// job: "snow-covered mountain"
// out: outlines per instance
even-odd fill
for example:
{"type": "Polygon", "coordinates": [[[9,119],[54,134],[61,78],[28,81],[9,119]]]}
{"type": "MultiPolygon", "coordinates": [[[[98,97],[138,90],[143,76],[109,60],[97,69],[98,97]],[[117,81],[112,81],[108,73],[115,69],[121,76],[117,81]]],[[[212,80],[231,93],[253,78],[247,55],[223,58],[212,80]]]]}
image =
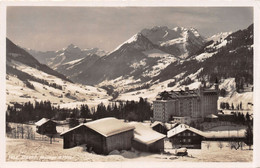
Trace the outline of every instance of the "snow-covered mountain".
{"type": "MultiPolygon", "coordinates": [[[[73,81],[83,84],[94,85],[116,91],[120,94],[117,99],[126,100],[137,99],[140,97],[146,98],[150,101],[154,100],[158,92],[164,90],[176,90],[186,87],[195,88],[199,87],[202,81],[206,81],[209,86],[218,78],[222,87],[222,83],[229,83],[231,89],[227,90],[229,96],[229,100],[234,100],[238,101],[246,95],[245,100],[252,101],[252,95],[250,90],[253,86],[253,24],[246,29],[237,31],[233,33],[230,32],[217,34],[207,39],[203,38],[196,29],[178,27],[171,29],[164,27],[155,27],[151,29],[144,29],[127,40],[112,51],[101,57],[95,54],[89,54],[84,57],[80,57],[81,51],[74,45],[69,46],[68,50],[64,49],[60,52],[56,51],[56,56],[51,59],[51,64],[58,71],[67,76],[73,81]],[[74,55],[70,55],[67,53],[74,53],[74,55]]],[[[226,96],[219,100],[227,101],[226,96]]]]}
{"type": "Polygon", "coordinates": [[[40,63],[32,56],[23,49],[19,47],[7,39],[6,41],[7,47],[6,60],[6,100],[7,98],[6,104],[11,104],[16,102],[20,103],[50,100],[54,105],[59,105],[60,107],[73,108],[81,104],[87,104],[91,107],[96,105],[102,102],[106,104],[111,97],[107,95],[106,91],[100,88],[96,88],[91,86],[77,84],[73,83],[64,76],[46,66],[46,65],[40,63]]]}
{"type": "MultiPolygon", "coordinates": [[[[47,65],[52,68],[54,69],[58,69],[61,66],[72,61],[83,59],[89,55],[96,54],[94,55],[100,56],[100,57],[105,55],[107,53],[106,52],[100,49],[96,48],[85,49],[81,49],[77,46],[73,44],[71,44],[67,46],[67,47],[60,50],[54,51],[48,51],[44,52],[40,51],[36,51],[31,49],[24,49],[28,52],[33,56],[40,62],[47,65]]],[[[60,71],[58,72],[62,73],[64,72],[60,71]]]]}
{"type": "Polygon", "coordinates": [[[196,29],[192,28],[176,27],[172,29],[167,28],[169,27],[164,26],[160,27],[161,26],[156,26],[151,29],[143,29],[141,32],[142,34],[155,44],[159,45],[161,49],[162,50],[168,53],[172,54],[181,58],[185,58],[189,56],[190,54],[195,52],[201,48],[204,45],[205,41],[204,39],[199,33],[196,29]]]}
{"type": "Polygon", "coordinates": [[[141,87],[153,77],[159,74],[161,70],[165,68],[170,64],[184,59],[193,53],[197,52],[206,42],[203,37],[199,34],[197,30],[192,28],[188,29],[188,28],[177,27],[173,29],[170,29],[165,26],[161,27],[157,26],[150,29],[144,29],[127,40],[105,56],[98,60],[91,66],[79,73],[76,77],[70,78],[74,81],[86,84],[112,85],[116,87],[118,85],[125,86],[123,90],[128,90],[130,84],[132,88],[134,87],[141,87]]]}
{"type": "Polygon", "coordinates": [[[111,85],[115,86],[120,85],[121,88],[125,86],[124,90],[129,86],[133,87],[135,86],[139,86],[149,81],[150,78],[154,76],[159,74],[161,70],[171,63],[176,61],[181,58],[165,52],[161,50],[159,46],[153,43],[141,33],[137,33],[127,41],[120,45],[114,50],[107,55],[99,59],[93,64],[84,71],[80,73],[77,77],[72,79],[81,83],[88,84],[111,85]]]}
{"type": "Polygon", "coordinates": [[[216,78],[220,81],[220,89],[224,89],[227,95],[219,97],[219,102],[227,102],[237,104],[242,103],[244,107],[253,102],[253,25],[250,25],[249,27],[243,30],[239,30],[233,33],[229,33],[215,36],[205,43],[205,45],[199,50],[188,58],[184,60],[177,61],[169,64],[166,68],[162,69],[158,75],[153,76],[145,88],[140,87],[120,94],[118,99],[123,100],[138,100],[138,97],[146,98],[150,101],[154,100],[158,92],[165,90],[178,90],[187,87],[194,89],[200,86],[202,81],[206,81],[208,86],[215,82],[216,78]]]}

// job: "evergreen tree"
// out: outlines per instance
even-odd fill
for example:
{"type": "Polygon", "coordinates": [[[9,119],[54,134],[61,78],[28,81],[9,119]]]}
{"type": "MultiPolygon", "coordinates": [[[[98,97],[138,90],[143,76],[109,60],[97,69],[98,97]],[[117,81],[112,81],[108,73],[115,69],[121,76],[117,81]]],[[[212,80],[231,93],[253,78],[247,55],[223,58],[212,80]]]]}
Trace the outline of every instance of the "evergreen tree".
{"type": "Polygon", "coordinates": [[[245,142],[249,147],[250,151],[251,149],[252,144],[253,146],[253,130],[250,124],[248,124],[248,127],[245,133],[245,142]]]}
{"type": "Polygon", "coordinates": [[[250,122],[250,116],[248,112],[246,114],[246,123],[249,124],[250,122]]]}

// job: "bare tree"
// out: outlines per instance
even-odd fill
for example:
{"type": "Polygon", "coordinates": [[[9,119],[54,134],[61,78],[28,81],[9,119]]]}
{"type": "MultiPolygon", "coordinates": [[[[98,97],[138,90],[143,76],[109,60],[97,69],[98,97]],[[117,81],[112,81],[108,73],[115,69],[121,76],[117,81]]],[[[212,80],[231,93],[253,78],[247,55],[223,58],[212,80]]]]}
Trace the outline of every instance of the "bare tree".
{"type": "Polygon", "coordinates": [[[238,150],[240,148],[241,144],[239,141],[229,141],[229,146],[231,149],[235,148],[233,149],[238,150]]]}
{"type": "Polygon", "coordinates": [[[208,149],[212,146],[211,145],[210,141],[206,141],[205,143],[206,143],[207,150],[208,149]]]}
{"type": "Polygon", "coordinates": [[[218,141],[218,146],[221,150],[223,147],[224,146],[222,141],[218,141]]]}

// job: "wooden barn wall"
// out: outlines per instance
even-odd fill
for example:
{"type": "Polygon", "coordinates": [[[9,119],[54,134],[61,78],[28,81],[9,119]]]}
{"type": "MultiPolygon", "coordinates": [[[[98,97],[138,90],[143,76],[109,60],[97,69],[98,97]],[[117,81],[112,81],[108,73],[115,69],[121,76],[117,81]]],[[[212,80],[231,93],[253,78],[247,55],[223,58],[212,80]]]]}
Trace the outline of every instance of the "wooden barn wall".
{"type": "Polygon", "coordinates": [[[162,140],[159,140],[155,142],[150,145],[149,146],[148,151],[149,149],[149,152],[155,153],[159,153],[163,151],[164,151],[164,139],[160,139],[162,140]]]}
{"type": "Polygon", "coordinates": [[[139,151],[148,152],[155,153],[159,153],[164,150],[164,139],[160,139],[162,140],[159,140],[149,145],[147,145],[143,143],[133,140],[133,142],[132,143],[134,148],[139,151]]]}
{"type": "Polygon", "coordinates": [[[77,146],[83,144],[85,144],[86,141],[85,140],[84,134],[85,134],[86,127],[82,127],[84,126],[80,127],[64,135],[63,136],[64,143],[63,147],[65,148],[69,148],[77,146]]]}
{"type": "Polygon", "coordinates": [[[132,143],[133,148],[139,151],[148,152],[148,146],[142,143],[135,140],[133,140],[132,143]]]}
{"type": "Polygon", "coordinates": [[[112,151],[116,149],[117,150],[126,150],[131,149],[131,144],[133,137],[133,130],[131,130],[129,131],[124,132],[111,136],[107,137],[106,140],[106,152],[107,154],[112,151]]]}
{"type": "Polygon", "coordinates": [[[86,127],[84,135],[85,143],[88,148],[92,148],[92,149],[95,153],[102,154],[104,153],[104,149],[105,137],[102,136],[102,135],[95,131],[91,129],[87,128],[86,127]]]}

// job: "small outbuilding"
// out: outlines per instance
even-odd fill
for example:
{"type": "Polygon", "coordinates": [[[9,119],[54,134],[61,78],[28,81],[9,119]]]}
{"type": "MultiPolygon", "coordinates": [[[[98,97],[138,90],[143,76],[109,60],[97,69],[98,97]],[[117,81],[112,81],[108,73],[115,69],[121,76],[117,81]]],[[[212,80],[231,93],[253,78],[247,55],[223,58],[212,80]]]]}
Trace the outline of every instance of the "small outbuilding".
{"type": "Polygon", "coordinates": [[[204,138],[204,132],[189,126],[185,124],[181,124],[167,132],[167,136],[174,147],[177,148],[183,147],[190,148],[201,149],[201,143],[204,138]]]}
{"type": "Polygon", "coordinates": [[[132,122],[131,125],[135,127],[134,133],[134,137],[132,143],[133,148],[134,148],[137,150],[146,152],[157,153],[164,151],[164,138],[167,137],[163,134],[159,133],[155,131],[151,128],[143,125],[142,123],[132,122]]]}
{"type": "Polygon", "coordinates": [[[152,125],[150,127],[154,130],[165,135],[167,135],[167,132],[178,125],[180,124],[176,123],[172,123],[174,124],[169,123],[165,123],[158,121],[156,121],[150,124],[152,125]]]}
{"type": "Polygon", "coordinates": [[[131,143],[134,135],[133,133],[134,127],[115,118],[110,118],[105,118],[79,125],[64,132],[60,134],[62,135],[64,141],[63,148],[69,148],[84,144],[85,144],[88,149],[92,149],[95,153],[102,154],[108,154],[114,150],[127,150],[131,149],[131,143]]]}
{"type": "Polygon", "coordinates": [[[218,116],[217,116],[213,114],[209,114],[211,115],[207,115],[204,119],[205,122],[214,122],[218,121],[218,116]]]}
{"type": "Polygon", "coordinates": [[[36,132],[40,134],[56,134],[57,132],[56,127],[57,123],[51,120],[46,118],[42,118],[42,119],[35,123],[36,127],[36,132]]]}

